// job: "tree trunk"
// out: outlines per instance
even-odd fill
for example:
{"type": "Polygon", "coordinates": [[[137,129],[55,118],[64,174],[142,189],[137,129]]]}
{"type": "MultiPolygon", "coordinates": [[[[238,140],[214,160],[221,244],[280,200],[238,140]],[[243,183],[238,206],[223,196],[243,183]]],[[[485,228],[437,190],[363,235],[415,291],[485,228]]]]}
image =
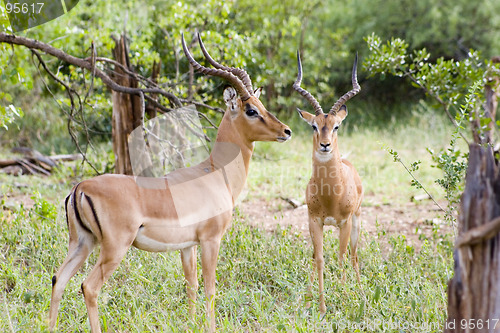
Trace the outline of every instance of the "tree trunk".
{"type": "MultiPolygon", "coordinates": [[[[496,114],[498,91],[498,78],[493,78],[485,85],[485,116],[492,117],[491,130],[487,131],[484,138],[474,135],[475,142],[469,146],[469,157],[465,190],[461,198],[458,225],[458,234],[455,245],[454,258],[454,276],[448,283],[448,318],[443,332],[500,332],[500,191],[500,179],[498,161],[496,161],[492,147],[493,141],[493,129],[496,114]]],[[[478,133],[478,122],[471,122],[473,133],[478,133]]]]}
{"type": "MultiPolygon", "coordinates": [[[[112,97],[113,108],[112,117],[112,131],[113,149],[115,156],[115,173],[131,175],[133,174],[128,148],[128,138],[133,129],[141,125],[143,114],[140,97],[137,95],[123,93],[112,90],[112,97]]],[[[126,37],[122,35],[114,48],[113,53],[116,61],[117,61],[131,71],[128,53],[128,48],[126,42],[126,37]]],[[[138,83],[134,78],[127,74],[120,68],[116,66],[113,80],[120,85],[125,87],[138,88],[138,83]]]]}
{"type": "Polygon", "coordinates": [[[500,228],[500,178],[491,147],[485,147],[475,144],[471,144],[466,181],[466,188],[461,199],[461,212],[459,218],[459,229],[454,253],[455,269],[454,277],[450,281],[448,287],[448,318],[444,332],[500,332],[500,296],[498,288],[500,287],[500,267],[499,263],[500,249],[500,236],[498,232],[500,228]]]}
{"type": "MultiPolygon", "coordinates": [[[[488,124],[488,130],[485,134],[487,143],[493,143],[494,129],[496,125],[496,112],[498,105],[498,96],[500,93],[500,77],[489,77],[485,85],[485,101],[486,99],[485,108],[485,116],[491,118],[492,121],[488,124]]],[[[500,58],[496,60],[496,57],[492,58],[492,63],[500,63],[500,58]]]]}

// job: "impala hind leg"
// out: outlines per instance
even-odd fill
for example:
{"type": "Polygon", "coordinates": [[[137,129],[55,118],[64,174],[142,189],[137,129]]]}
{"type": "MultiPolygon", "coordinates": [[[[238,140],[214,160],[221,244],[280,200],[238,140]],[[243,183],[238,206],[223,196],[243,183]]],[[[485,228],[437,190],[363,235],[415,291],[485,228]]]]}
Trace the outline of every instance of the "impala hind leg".
{"type": "Polygon", "coordinates": [[[339,266],[342,271],[342,284],[344,284],[346,280],[346,273],[344,269],[343,270],[343,265],[345,254],[346,254],[348,245],[351,234],[352,222],[352,217],[350,217],[345,224],[340,227],[339,234],[339,266]]]}
{"type": "Polygon", "coordinates": [[[351,257],[351,261],[357,275],[357,280],[359,284],[360,281],[359,264],[358,262],[357,247],[359,239],[360,233],[360,223],[361,225],[360,216],[360,212],[358,211],[352,218],[352,226],[350,239],[351,257]]]}
{"type": "Polygon", "coordinates": [[[198,285],[197,270],[197,255],[196,246],[195,246],[181,250],[181,258],[186,281],[187,286],[188,306],[191,319],[194,319],[196,311],[196,305],[198,285]]]}
{"type": "Polygon", "coordinates": [[[59,305],[65,288],[70,279],[76,274],[92,251],[95,245],[95,241],[92,235],[88,234],[89,235],[83,235],[77,240],[71,239],[69,247],[70,249],[68,254],[65,260],[57,272],[52,279],[52,293],[49,314],[49,330],[53,331],[56,323],[59,305]]]}
{"type": "Polygon", "coordinates": [[[213,240],[209,241],[201,241],[201,252],[202,269],[206,301],[206,306],[207,316],[210,321],[209,332],[215,332],[215,290],[216,268],[218,254],[220,246],[220,240],[213,240]]]}
{"type": "Polygon", "coordinates": [[[312,285],[314,282],[314,275],[316,270],[318,275],[319,293],[319,309],[321,314],[326,313],[326,309],[324,291],[324,267],[323,244],[323,225],[315,220],[310,218],[309,225],[309,229],[313,245],[313,264],[314,268],[311,277],[311,286],[309,291],[312,297],[312,285]]]}
{"type": "Polygon", "coordinates": [[[89,274],[87,278],[82,284],[82,289],[84,296],[88,314],[91,330],[91,332],[96,333],[101,332],[99,320],[97,301],[98,295],[102,287],[119,265],[132,243],[133,239],[130,240],[130,241],[120,246],[111,242],[104,242],[101,246],[100,254],[96,264],[89,274]]]}

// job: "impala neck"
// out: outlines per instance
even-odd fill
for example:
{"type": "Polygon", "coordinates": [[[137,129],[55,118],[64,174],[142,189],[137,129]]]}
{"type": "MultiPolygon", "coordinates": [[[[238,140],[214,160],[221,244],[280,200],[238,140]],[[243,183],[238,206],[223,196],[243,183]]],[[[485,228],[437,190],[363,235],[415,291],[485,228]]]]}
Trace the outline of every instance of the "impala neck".
{"type": "Polygon", "coordinates": [[[340,186],[343,182],[343,171],[341,158],[336,141],[332,143],[333,147],[332,148],[333,150],[328,159],[323,155],[319,155],[315,149],[313,152],[313,164],[312,177],[319,180],[322,180],[321,183],[326,184],[327,183],[333,185],[339,184],[340,186]]]}
{"type": "Polygon", "coordinates": [[[253,153],[254,147],[254,143],[241,136],[242,129],[238,129],[235,124],[230,115],[229,112],[226,112],[219,126],[218,132],[216,138],[216,143],[230,143],[234,144],[239,147],[242,155],[245,168],[245,175],[248,175],[249,165],[253,153]]]}
{"type": "Polygon", "coordinates": [[[215,144],[210,155],[210,163],[214,164],[217,169],[223,168],[226,180],[235,201],[243,189],[248,175],[250,160],[252,156],[254,146],[252,142],[248,140],[240,134],[246,129],[239,129],[231,117],[230,113],[226,112],[219,126],[215,144]]]}

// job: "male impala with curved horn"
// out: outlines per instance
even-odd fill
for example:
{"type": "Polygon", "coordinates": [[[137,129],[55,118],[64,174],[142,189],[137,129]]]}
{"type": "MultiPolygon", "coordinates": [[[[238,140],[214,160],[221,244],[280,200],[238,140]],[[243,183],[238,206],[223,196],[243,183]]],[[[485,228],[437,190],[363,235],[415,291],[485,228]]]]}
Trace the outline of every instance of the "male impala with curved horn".
{"type": "Polygon", "coordinates": [[[198,284],[197,280],[196,245],[201,245],[201,262],[205,287],[207,316],[210,320],[210,332],[215,331],[214,299],[215,291],[215,274],[218,254],[222,237],[231,223],[233,205],[245,183],[255,141],[287,141],[291,136],[290,129],[267,111],[259,99],[259,91],[253,91],[249,75],[243,70],[220,65],[209,56],[198,33],[198,40],[205,57],[216,68],[206,68],[195,61],[187,48],[182,36],[182,45],[186,56],[193,67],[201,73],[221,77],[233,85],[224,91],[224,99],[227,109],[220,124],[215,145],[208,159],[196,166],[172,172],[162,178],[144,178],[120,175],[103,175],[81,182],[73,188],[65,203],[69,233],[69,254],[52,280],[52,294],[49,318],[49,326],[52,331],[55,327],[59,304],[65,287],[70,278],[76,273],[97,244],[101,247],[97,262],[82,285],[86,305],[92,332],[100,332],[97,302],[98,293],[103,285],[115,270],[131,246],[148,251],[156,252],[172,250],[180,250],[187,286],[190,313],[194,317],[198,284]]]}
{"type": "MultiPolygon", "coordinates": [[[[363,194],[363,190],[360,177],[353,165],[348,161],[342,158],[339,152],[337,142],[337,133],[340,125],[347,115],[347,108],[344,103],[353,97],[361,90],[357,80],[357,54],[352,71],[352,81],[353,89],[341,97],[332,107],[326,115],[317,100],[306,90],[300,87],[302,76],[302,67],[299,52],[297,52],[298,66],[298,76],[293,86],[311,105],[315,111],[314,115],[302,110],[298,109],[300,116],[314,129],[313,140],[313,167],[312,176],[306,190],[306,200],[308,208],[309,222],[309,229],[314,249],[314,263],[318,272],[320,303],[320,312],[325,313],[326,309],[323,291],[323,272],[324,268],[323,247],[323,225],[332,225],[339,228],[340,247],[339,256],[340,268],[342,265],[349,239],[351,248],[351,259],[359,280],[359,273],[357,253],[357,246],[360,230],[360,211],[363,194]]],[[[311,276],[311,284],[314,280],[314,272],[311,276]]],[[[341,280],[345,282],[345,271],[341,280]]]]}

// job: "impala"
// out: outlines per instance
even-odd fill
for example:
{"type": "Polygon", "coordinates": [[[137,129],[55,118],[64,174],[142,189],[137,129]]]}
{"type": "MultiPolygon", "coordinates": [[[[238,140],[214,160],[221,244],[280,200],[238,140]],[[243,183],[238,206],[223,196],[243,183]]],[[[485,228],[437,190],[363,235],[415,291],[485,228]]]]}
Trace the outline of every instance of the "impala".
{"type": "MultiPolygon", "coordinates": [[[[363,195],[363,190],[360,177],[353,165],[348,161],[342,158],[339,152],[337,142],[337,132],[342,122],[347,115],[347,108],[344,103],[353,97],[361,90],[357,80],[357,54],[352,71],[352,81],[353,89],[341,97],[332,107],[326,115],[317,100],[306,90],[300,87],[302,76],[302,66],[299,52],[297,52],[298,68],[298,75],[293,87],[308,101],[315,111],[314,115],[305,111],[298,109],[301,118],[309,124],[314,130],[313,138],[312,175],[306,190],[306,202],[308,207],[309,229],[314,249],[313,262],[318,272],[320,303],[320,312],[325,313],[326,309],[323,291],[323,272],[324,268],[323,247],[323,225],[331,225],[339,228],[339,259],[340,267],[343,267],[343,260],[350,239],[351,260],[359,281],[359,273],[357,253],[357,246],[360,230],[360,212],[363,195]]],[[[314,281],[314,272],[311,276],[311,285],[314,281]]],[[[341,281],[345,282],[345,271],[341,281]]]]}
{"type": "Polygon", "coordinates": [[[222,237],[231,223],[233,205],[246,180],[255,141],[274,141],[283,142],[291,138],[291,130],[265,109],[259,98],[260,90],[253,90],[250,78],[244,70],[221,65],[213,60],[206,50],[198,33],[198,41],[205,57],[215,68],[208,68],[201,65],[192,57],[182,35],[182,46],[189,63],[200,73],[221,77],[231,84],[223,93],[227,108],[219,127],[214,147],[209,157],[199,165],[174,171],[161,178],[144,178],[121,175],[104,175],[83,181],[74,187],[65,201],[65,205],[69,234],[69,253],[52,280],[52,293],[49,317],[49,327],[52,332],[55,327],[59,305],[65,286],[83,264],[96,245],[100,243],[100,252],[97,262],[82,285],[87,311],[92,332],[100,332],[97,299],[99,291],[118,266],[131,245],[146,251],[157,252],[180,250],[182,264],[186,280],[190,316],[194,317],[198,284],[196,258],[196,246],[201,245],[201,260],[206,298],[206,309],[210,324],[209,331],[215,331],[215,275],[218,254],[222,237]]]}

